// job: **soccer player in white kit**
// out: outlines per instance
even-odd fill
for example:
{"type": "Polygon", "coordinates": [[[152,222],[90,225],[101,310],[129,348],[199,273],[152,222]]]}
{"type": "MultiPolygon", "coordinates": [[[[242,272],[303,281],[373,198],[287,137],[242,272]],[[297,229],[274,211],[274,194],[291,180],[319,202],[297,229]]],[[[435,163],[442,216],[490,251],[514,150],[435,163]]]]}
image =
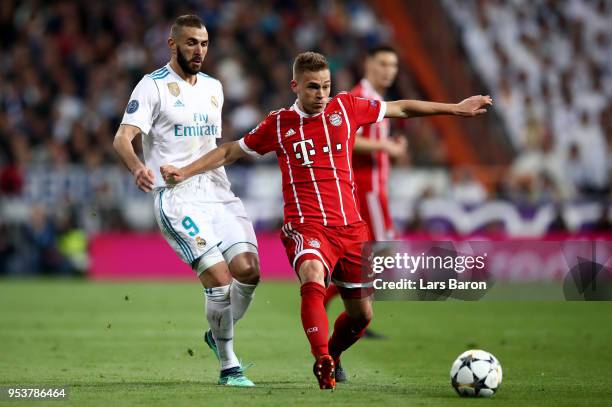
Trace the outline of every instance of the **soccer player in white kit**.
{"type": "Polygon", "coordinates": [[[168,43],[171,53],[170,63],[157,70],[144,76],[133,91],[113,144],[120,157],[134,176],[136,184],[143,192],[152,192],[157,223],[165,238],[182,260],[191,266],[205,288],[206,314],[210,327],[203,337],[221,362],[219,384],[246,387],[255,386],[246,376],[233,350],[234,324],[243,316],[251,301],[259,278],[259,266],[255,233],[241,202],[232,192],[223,167],[189,179],[175,186],[167,186],[159,171],[160,165],[170,163],[178,167],[188,164],[216,147],[216,139],[221,137],[221,112],[224,99],[221,82],[200,72],[208,47],[208,34],[201,19],[194,15],[185,15],[178,18],[172,26],[168,43]],[[135,154],[132,144],[133,138],[141,134],[145,164],[135,154]]]}

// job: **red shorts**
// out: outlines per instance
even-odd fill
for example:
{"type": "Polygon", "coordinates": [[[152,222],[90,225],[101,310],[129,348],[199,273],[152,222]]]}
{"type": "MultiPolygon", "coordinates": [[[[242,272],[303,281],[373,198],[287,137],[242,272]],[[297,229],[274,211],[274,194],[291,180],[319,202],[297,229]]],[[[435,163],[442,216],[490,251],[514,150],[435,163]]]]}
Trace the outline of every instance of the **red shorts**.
{"type": "Polygon", "coordinates": [[[289,221],[281,230],[281,239],[292,267],[297,273],[302,263],[306,260],[318,260],[322,262],[326,270],[326,284],[329,284],[330,278],[338,288],[342,298],[348,299],[365,298],[373,293],[373,280],[367,264],[367,256],[362,256],[363,244],[368,241],[370,236],[366,222],[360,222],[345,226],[325,226],[317,223],[301,224],[293,224],[289,221]]]}
{"type": "Polygon", "coordinates": [[[385,192],[365,191],[358,190],[358,196],[360,213],[364,221],[368,224],[371,236],[376,241],[388,241],[393,240],[395,236],[391,214],[389,209],[388,198],[385,192]]]}

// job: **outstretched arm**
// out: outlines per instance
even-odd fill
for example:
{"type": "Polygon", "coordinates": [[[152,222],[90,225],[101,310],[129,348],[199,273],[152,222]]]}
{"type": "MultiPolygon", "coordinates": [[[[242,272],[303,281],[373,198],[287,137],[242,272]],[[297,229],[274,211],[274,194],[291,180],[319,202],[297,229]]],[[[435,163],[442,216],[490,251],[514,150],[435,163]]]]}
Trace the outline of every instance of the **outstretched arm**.
{"type": "Polygon", "coordinates": [[[160,167],[160,171],[166,183],[170,185],[178,183],[192,176],[224,166],[233,163],[238,159],[246,156],[247,154],[240,146],[238,141],[222,144],[222,145],[210,151],[202,157],[182,168],[177,168],[171,165],[165,165],[160,167]]]}
{"type": "Polygon", "coordinates": [[[456,104],[430,102],[415,100],[400,100],[388,102],[385,117],[392,118],[405,118],[434,115],[453,115],[467,117],[471,117],[486,113],[486,107],[493,104],[491,96],[476,95],[468,98],[456,104]]]}

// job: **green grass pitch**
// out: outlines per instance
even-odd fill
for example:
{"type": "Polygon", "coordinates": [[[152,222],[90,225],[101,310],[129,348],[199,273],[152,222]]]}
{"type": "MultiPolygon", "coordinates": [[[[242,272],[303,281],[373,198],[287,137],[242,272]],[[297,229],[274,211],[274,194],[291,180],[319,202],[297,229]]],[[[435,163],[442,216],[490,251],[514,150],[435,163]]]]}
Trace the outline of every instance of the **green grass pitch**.
{"type": "MultiPolygon", "coordinates": [[[[206,324],[203,312],[203,294],[197,283],[139,283],[115,284],[78,281],[23,281],[1,280],[0,285],[0,386],[15,385],[70,386],[70,400],[49,405],[201,405],[210,406],[243,405],[380,405],[453,406],[493,405],[498,406],[612,406],[612,302],[376,302],[373,328],[389,337],[385,341],[362,340],[344,355],[343,364],[349,373],[350,383],[339,384],[335,392],[319,391],[311,372],[312,361],[299,318],[299,292],[297,284],[262,282],[250,311],[237,327],[235,345],[239,357],[255,364],[247,374],[259,386],[253,389],[236,389],[217,386],[217,361],[200,338],[206,324]],[[476,347],[486,349],[500,358],[504,371],[504,383],[494,399],[460,399],[449,385],[449,369],[454,358],[464,350],[476,347]]],[[[0,404],[41,406],[49,403],[37,401],[0,404]]],[[[337,301],[330,312],[337,316],[340,305],[337,301]]]]}

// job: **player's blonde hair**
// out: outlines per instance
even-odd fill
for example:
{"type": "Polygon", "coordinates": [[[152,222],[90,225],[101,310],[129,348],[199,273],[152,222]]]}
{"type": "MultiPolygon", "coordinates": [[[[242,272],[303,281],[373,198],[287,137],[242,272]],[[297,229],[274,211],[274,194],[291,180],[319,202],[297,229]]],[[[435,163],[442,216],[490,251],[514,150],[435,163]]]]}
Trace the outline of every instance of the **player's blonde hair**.
{"type": "Polygon", "coordinates": [[[293,78],[297,79],[299,75],[307,71],[310,72],[317,72],[322,70],[329,69],[329,65],[327,60],[324,55],[314,52],[309,51],[301,53],[295,58],[293,65],[293,78]]]}

